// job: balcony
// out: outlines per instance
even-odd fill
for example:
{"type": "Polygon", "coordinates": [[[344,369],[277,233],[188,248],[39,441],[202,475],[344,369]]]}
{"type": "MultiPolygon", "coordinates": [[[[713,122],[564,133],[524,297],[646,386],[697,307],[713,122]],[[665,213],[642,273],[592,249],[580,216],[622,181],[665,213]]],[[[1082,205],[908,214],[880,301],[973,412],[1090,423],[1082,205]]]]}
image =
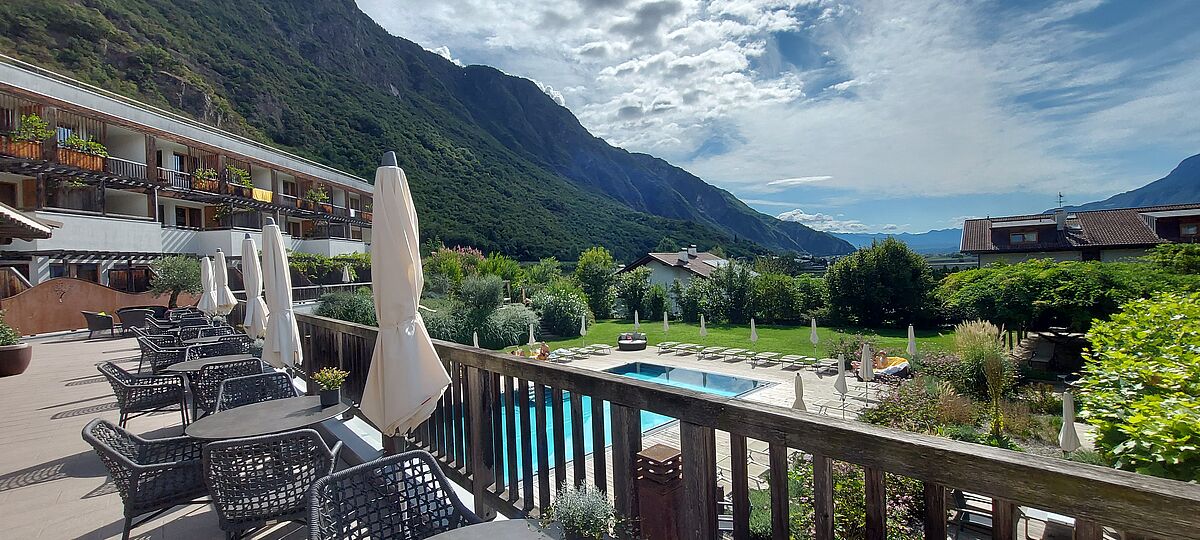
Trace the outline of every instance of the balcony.
{"type": "Polygon", "coordinates": [[[215,193],[215,181],[209,181],[214,185],[193,186],[192,177],[189,173],[158,167],[158,178],[167,187],[183,191],[197,189],[204,191],[211,191],[215,193]],[[202,189],[206,187],[213,189],[202,189]]]}
{"type": "Polygon", "coordinates": [[[147,173],[145,164],[110,156],[105,159],[104,171],[108,173],[117,176],[135,179],[144,180],[147,173]]]}

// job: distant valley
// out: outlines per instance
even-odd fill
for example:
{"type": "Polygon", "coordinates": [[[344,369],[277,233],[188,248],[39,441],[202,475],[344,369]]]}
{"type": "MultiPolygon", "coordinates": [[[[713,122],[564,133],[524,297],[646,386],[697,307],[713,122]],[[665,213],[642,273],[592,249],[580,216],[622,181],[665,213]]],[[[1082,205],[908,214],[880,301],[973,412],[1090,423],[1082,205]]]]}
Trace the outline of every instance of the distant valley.
{"type": "Polygon", "coordinates": [[[910,248],[919,253],[930,254],[957,253],[959,250],[962,231],[959,227],[947,229],[933,230],[923,233],[831,233],[837,237],[845,240],[857,248],[868,247],[874,242],[893,237],[906,243],[910,248]]]}

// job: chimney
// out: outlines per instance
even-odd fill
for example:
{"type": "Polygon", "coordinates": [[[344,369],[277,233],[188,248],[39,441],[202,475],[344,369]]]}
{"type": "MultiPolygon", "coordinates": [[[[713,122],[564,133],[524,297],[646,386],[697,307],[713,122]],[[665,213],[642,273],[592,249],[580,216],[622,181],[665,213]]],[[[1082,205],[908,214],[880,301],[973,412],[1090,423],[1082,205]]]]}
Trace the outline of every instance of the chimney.
{"type": "Polygon", "coordinates": [[[1056,225],[1057,230],[1061,231],[1065,230],[1066,226],[1067,214],[1064,208],[1058,208],[1054,213],[1056,225]]]}
{"type": "Polygon", "coordinates": [[[688,264],[689,260],[688,251],[684,250],[678,251],[678,264],[682,266],[688,264]]]}
{"type": "Polygon", "coordinates": [[[687,252],[690,257],[696,257],[697,255],[697,246],[693,244],[688,247],[687,252]]]}

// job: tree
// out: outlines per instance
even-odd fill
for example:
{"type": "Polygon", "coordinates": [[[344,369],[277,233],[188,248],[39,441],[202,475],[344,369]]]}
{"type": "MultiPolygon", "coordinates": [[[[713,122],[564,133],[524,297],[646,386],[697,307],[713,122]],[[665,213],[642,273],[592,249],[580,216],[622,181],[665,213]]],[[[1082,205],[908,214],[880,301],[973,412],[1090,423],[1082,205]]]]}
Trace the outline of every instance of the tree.
{"type": "Polygon", "coordinates": [[[598,246],[589,249],[581,253],[575,272],[575,277],[586,295],[590,311],[598,318],[607,318],[611,316],[613,305],[614,260],[611,254],[607,249],[598,246]]]}
{"type": "Polygon", "coordinates": [[[728,322],[738,324],[748,322],[755,312],[752,273],[748,266],[731,261],[727,264],[713,271],[708,279],[719,293],[721,305],[720,310],[728,322]]]}
{"type": "Polygon", "coordinates": [[[645,313],[652,320],[658,320],[662,319],[664,313],[668,312],[670,308],[667,289],[662,284],[655,284],[650,287],[645,297],[644,304],[645,313]]]}
{"type": "Polygon", "coordinates": [[[202,290],[200,276],[200,265],[197,260],[181,255],[160,258],[152,264],[152,275],[150,292],[156,296],[169,294],[168,307],[173,308],[177,306],[178,296],[182,293],[199,294],[202,290]]]}
{"type": "Polygon", "coordinates": [[[652,272],[650,268],[642,266],[631,270],[617,274],[615,281],[615,293],[617,298],[623,301],[627,317],[632,318],[634,311],[638,311],[643,316],[647,316],[648,312],[644,307],[646,297],[650,290],[650,277],[652,272]]]}
{"type": "Polygon", "coordinates": [[[835,262],[826,273],[826,283],[829,300],[830,314],[839,321],[869,327],[884,325],[901,325],[924,320],[928,314],[930,294],[934,286],[932,274],[925,260],[901,241],[890,238],[858,251],[835,262]]]}
{"type": "Polygon", "coordinates": [[[1200,244],[1162,244],[1150,250],[1147,258],[1156,265],[1167,271],[1180,274],[1200,274],[1200,244]]]}

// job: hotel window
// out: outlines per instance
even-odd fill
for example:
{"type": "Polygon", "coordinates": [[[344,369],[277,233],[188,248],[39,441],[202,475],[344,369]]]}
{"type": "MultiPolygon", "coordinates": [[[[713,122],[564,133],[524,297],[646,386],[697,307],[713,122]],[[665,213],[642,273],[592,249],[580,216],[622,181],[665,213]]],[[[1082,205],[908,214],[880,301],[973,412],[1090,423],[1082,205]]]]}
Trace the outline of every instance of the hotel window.
{"type": "Polygon", "coordinates": [[[1010,244],[1035,243],[1038,241],[1038,233],[1035,231],[1027,231],[1029,232],[1015,233],[1010,233],[1010,244]]]}
{"type": "Polygon", "coordinates": [[[283,184],[283,194],[290,196],[297,196],[296,186],[296,182],[284,181],[283,184]]]}
{"type": "Polygon", "coordinates": [[[1180,224],[1180,232],[1181,236],[1195,236],[1200,235],[1200,224],[1194,223],[1190,223],[1186,224],[1180,224]]]}

